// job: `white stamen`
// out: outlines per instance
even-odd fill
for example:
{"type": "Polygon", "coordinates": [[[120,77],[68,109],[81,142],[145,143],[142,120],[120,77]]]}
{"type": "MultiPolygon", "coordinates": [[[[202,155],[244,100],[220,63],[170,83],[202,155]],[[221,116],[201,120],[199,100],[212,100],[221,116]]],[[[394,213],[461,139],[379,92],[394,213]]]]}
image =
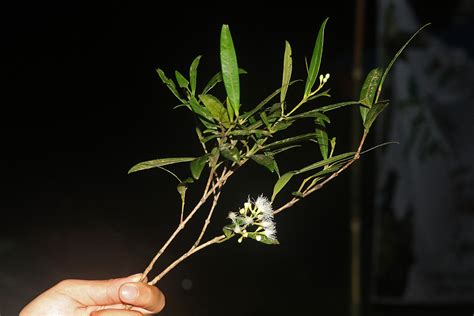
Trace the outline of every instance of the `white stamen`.
{"type": "Polygon", "coordinates": [[[235,222],[237,215],[235,212],[229,212],[228,217],[228,218],[234,222],[235,222]]]}
{"type": "Polygon", "coordinates": [[[271,204],[271,202],[265,196],[261,195],[262,196],[259,196],[255,202],[255,205],[258,209],[264,216],[265,217],[273,217],[273,210],[271,204]]]}

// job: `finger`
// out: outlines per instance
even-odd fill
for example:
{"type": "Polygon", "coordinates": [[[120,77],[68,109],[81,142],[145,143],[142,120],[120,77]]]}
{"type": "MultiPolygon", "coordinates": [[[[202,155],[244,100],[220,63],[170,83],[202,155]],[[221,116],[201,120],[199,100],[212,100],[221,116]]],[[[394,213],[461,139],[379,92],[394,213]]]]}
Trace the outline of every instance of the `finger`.
{"type": "Polygon", "coordinates": [[[164,294],[156,287],[145,283],[137,282],[132,283],[127,283],[121,286],[119,291],[121,299],[123,303],[133,305],[133,306],[142,308],[152,313],[158,313],[164,308],[165,304],[165,299],[164,294]]]}
{"type": "Polygon", "coordinates": [[[90,316],[143,316],[143,314],[137,311],[130,310],[116,309],[108,309],[106,310],[96,311],[91,313],[90,316]]]}
{"type": "Polygon", "coordinates": [[[60,293],[72,298],[83,306],[100,306],[118,304],[122,302],[119,294],[119,290],[122,285],[126,283],[139,281],[141,274],[136,274],[128,277],[108,280],[95,280],[91,281],[87,280],[69,280],[63,281],[56,286],[55,290],[60,293]]]}

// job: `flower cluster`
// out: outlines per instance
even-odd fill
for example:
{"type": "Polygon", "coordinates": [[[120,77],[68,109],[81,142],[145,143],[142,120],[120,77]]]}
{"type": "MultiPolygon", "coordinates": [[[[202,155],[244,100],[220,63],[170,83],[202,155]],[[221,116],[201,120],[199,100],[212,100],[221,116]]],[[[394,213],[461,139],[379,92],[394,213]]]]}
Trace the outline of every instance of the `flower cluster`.
{"type": "Polygon", "coordinates": [[[223,230],[227,237],[231,237],[235,235],[240,235],[238,242],[241,243],[244,238],[251,238],[257,241],[269,244],[278,244],[276,237],[276,227],[271,202],[261,194],[255,201],[251,201],[250,198],[244,203],[244,207],[237,212],[230,212],[228,217],[232,222],[232,224],[225,226],[223,230]]]}

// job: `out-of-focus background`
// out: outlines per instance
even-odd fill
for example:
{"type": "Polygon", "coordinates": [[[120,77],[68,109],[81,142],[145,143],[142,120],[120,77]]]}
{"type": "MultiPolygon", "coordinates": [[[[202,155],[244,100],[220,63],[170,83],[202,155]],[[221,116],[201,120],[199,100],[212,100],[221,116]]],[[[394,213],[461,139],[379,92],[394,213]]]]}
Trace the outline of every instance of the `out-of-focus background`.
{"type": "MultiPolygon", "coordinates": [[[[171,110],[177,103],[154,71],[158,66],[171,75],[176,68],[185,74],[195,56],[202,55],[198,73],[198,88],[219,70],[219,33],[222,24],[230,24],[240,66],[249,72],[241,80],[243,108],[252,106],[279,87],[285,39],[293,45],[294,77],[305,78],[305,57],[310,58],[318,28],[325,17],[329,17],[321,71],[331,73],[330,85],[334,101],[354,99],[361,83],[354,66],[360,65],[363,75],[377,65],[385,66],[399,47],[424,23],[432,23],[400,58],[387,80],[384,96],[392,100],[390,109],[383,113],[368,142],[368,146],[392,140],[401,142],[369,153],[354,168],[277,218],[279,246],[228,242],[195,255],[164,278],[159,285],[167,297],[167,306],[161,315],[374,315],[470,315],[474,310],[473,122],[473,1],[466,0],[444,2],[397,0],[344,1],[272,3],[137,3],[62,1],[5,3],[1,11],[2,69],[1,153],[0,315],[17,315],[22,306],[63,278],[104,279],[139,273],[176,226],[179,216],[179,200],[173,180],[159,169],[127,176],[127,170],[137,162],[162,157],[198,155],[200,148],[194,137],[192,116],[182,109],[171,110]],[[354,46],[363,54],[358,59],[354,46]]],[[[234,177],[225,190],[209,236],[226,223],[225,216],[251,196],[270,195],[276,176],[251,165],[234,177]]],[[[351,110],[331,113],[330,136],[337,136],[339,151],[349,150],[355,130],[351,110]]],[[[192,240],[202,218],[197,217],[191,232],[169,249],[156,271],[181,254],[192,240]]],[[[280,162],[281,171],[307,163],[318,151],[316,145],[280,162]]],[[[191,200],[200,193],[189,190],[191,200]]]]}

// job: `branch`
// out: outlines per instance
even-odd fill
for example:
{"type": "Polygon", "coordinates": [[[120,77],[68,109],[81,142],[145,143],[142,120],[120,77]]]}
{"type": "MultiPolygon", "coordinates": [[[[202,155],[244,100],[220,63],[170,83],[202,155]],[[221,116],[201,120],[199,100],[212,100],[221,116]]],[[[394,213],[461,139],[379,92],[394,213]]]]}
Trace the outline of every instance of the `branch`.
{"type": "Polygon", "coordinates": [[[216,188],[224,183],[233,172],[231,170],[226,174],[221,177],[212,187],[210,191],[209,188],[213,178],[215,172],[211,170],[203,194],[201,198],[190,213],[186,217],[183,221],[181,221],[177,228],[153,258],[145,270],[142,276],[140,281],[144,280],[153,268],[155,263],[179,233],[182,229],[183,230],[188,221],[192,218],[199,208],[206,202],[210,195],[216,188]]]}
{"type": "Polygon", "coordinates": [[[320,189],[326,184],[335,178],[341,173],[345,170],[357,160],[359,160],[362,149],[364,143],[368,134],[368,130],[364,130],[364,132],[360,142],[357,150],[353,158],[349,161],[340,169],[332,174],[322,182],[316,185],[310,189],[303,192],[303,196],[299,198],[294,197],[288,202],[276,210],[274,212],[274,216],[282,211],[291,207],[303,198],[320,189]]]}
{"type": "Polygon", "coordinates": [[[225,241],[227,239],[224,234],[216,237],[197,247],[193,247],[187,252],[177,259],[172,263],[164,270],[157,276],[151,281],[147,284],[154,285],[159,281],[169,272],[180,263],[193,254],[211,245],[225,241]]]}

